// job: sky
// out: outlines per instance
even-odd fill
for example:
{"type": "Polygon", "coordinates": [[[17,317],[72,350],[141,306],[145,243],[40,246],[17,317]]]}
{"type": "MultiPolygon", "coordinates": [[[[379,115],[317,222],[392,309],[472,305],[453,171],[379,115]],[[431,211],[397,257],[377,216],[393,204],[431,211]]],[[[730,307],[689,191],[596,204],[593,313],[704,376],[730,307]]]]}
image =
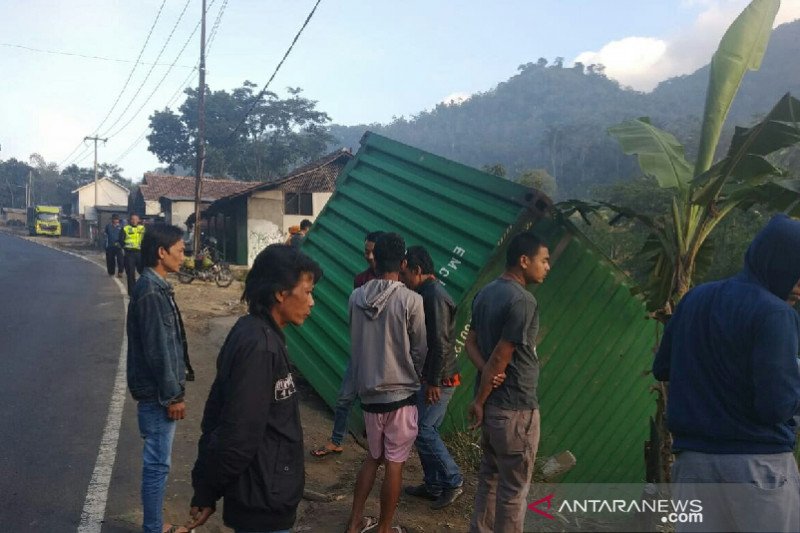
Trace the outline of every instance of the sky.
{"type": "MultiPolygon", "coordinates": [[[[444,101],[458,101],[491,88],[515,74],[519,65],[545,58],[563,57],[567,66],[576,61],[605,64],[607,75],[636,90],[649,91],[668,77],[690,73],[707,63],[726,28],[747,4],[745,0],[363,0],[323,0],[269,89],[285,97],[287,87],[298,87],[338,124],[384,123],[400,116],[410,116],[444,101]]],[[[147,149],[148,117],[156,110],[180,107],[186,85],[196,86],[201,0],[0,0],[0,161],[13,157],[26,161],[33,152],[62,167],[75,163],[89,168],[93,163],[93,145],[81,141],[88,135],[109,139],[98,148],[98,161],[122,166],[124,176],[138,181],[144,173],[161,165],[147,149]]],[[[208,36],[225,7],[207,53],[207,84],[214,90],[233,90],[247,80],[263,86],[317,0],[208,0],[208,36]]],[[[800,18],[800,0],[784,0],[775,25],[800,18]]]]}

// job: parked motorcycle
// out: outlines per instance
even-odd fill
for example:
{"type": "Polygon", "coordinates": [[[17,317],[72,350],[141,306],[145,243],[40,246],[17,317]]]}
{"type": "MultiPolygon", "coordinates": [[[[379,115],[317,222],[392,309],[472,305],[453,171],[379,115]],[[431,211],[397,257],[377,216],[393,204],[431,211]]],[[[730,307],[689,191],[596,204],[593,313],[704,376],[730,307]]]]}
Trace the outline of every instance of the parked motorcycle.
{"type": "Polygon", "coordinates": [[[224,262],[219,260],[219,254],[211,244],[207,244],[202,247],[199,254],[194,257],[186,257],[177,275],[178,279],[181,283],[189,284],[196,279],[203,281],[215,281],[219,287],[226,287],[230,286],[233,280],[233,275],[229,265],[224,262]]]}

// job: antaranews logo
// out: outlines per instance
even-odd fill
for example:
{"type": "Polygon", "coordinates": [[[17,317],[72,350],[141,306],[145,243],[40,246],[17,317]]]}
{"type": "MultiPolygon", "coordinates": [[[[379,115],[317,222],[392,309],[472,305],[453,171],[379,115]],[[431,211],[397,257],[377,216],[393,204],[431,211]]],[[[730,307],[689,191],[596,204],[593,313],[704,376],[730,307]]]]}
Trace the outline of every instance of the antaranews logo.
{"type": "Polygon", "coordinates": [[[661,515],[661,522],[674,524],[703,523],[703,508],[702,503],[699,499],[685,500],[659,499],[615,499],[611,500],[603,499],[566,499],[557,504],[552,503],[556,493],[552,493],[529,504],[527,509],[549,520],[555,520],[555,516],[547,511],[555,508],[555,512],[564,515],[612,513],[655,513],[661,515]]]}

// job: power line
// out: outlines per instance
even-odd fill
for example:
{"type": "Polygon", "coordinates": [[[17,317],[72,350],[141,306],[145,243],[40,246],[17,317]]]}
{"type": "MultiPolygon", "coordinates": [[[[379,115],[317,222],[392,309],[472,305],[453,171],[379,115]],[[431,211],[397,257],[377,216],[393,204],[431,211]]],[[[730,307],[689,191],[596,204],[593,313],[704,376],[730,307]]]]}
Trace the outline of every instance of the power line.
{"type": "Polygon", "coordinates": [[[108,112],[99,125],[95,128],[95,132],[99,131],[100,129],[111,115],[119,102],[127,87],[135,71],[146,48],[155,27],[160,17],[167,0],[163,0],[143,45],[131,70],[121,90],[108,112]]]}
{"type": "MultiPolygon", "coordinates": [[[[145,100],[124,125],[108,136],[108,138],[113,138],[126,128],[132,121],[136,119],[138,115],[161,87],[164,81],[171,71],[173,65],[175,65],[191,41],[200,26],[200,22],[198,22],[194,29],[175,58],[172,64],[167,70],[151,92],[145,100]]],[[[207,9],[208,10],[214,4],[215,0],[212,0],[207,9]]],[[[110,126],[106,133],[111,130],[110,126]]]]}
{"type": "MultiPolygon", "coordinates": [[[[145,41],[122,89],[106,115],[101,122],[95,129],[95,133],[101,128],[116,107],[122,95],[127,88],[133,74],[141,60],[142,55],[148,44],[157,23],[161,15],[167,0],[163,0],[154,20],[146,37],[145,41]]],[[[85,138],[83,142],[82,140],[58,166],[62,166],[71,159],[73,155],[80,147],[85,142],[85,138]]],[[[158,57],[151,68],[158,64],[158,57]]],[[[79,155],[75,159],[81,158],[83,156],[79,155]]],[[[82,155],[85,155],[85,149],[82,155]]],[[[86,158],[84,156],[81,160],[86,158]]]]}
{"type": "MultiPolygon", "coordinates": [[[[37,48],[13,43],[0,43],[0,46],[21,49],[33,52],[67,56],[88,59],[130,64],[135,62],[131,60],[83,54],[79,53],[60,50],[54,50],[37,48]]],[[[139,64],[145,65],[166,66],[166,63],[159,63],[139,62],[139,64]]],[[[179,65],[178,68],[193,68],[193,67],[186,65],[179,65]]]]}
{"type": "MultiPolygon", "coordinates": [[[[207,50],[207,56],[210,55],[211,49],[219,28],[228,0],[223,0],[206,44],[207,50]]],[[[173,94],[167,102],[166,107],[171,107],[177,99],[185,90],[190,84],[191,80],[197,70],[197,66],[195,66],[192,71],[173,94]]],[[[133,149],[141,143],[145,138],[150,128],[148,125],[134,142],[125,149],[120,156],[113,161],[114,166],[118,164],[131,153],[133,149]]]]}
{"type": "Polygon", "coordinates": [[[300,36],[310,21],[322,0],[317,0],[314,6],[305,20],[303,24],[295,36],[285,54],[264,86],[259,93],[255,96],[249,109],[236,127],[232,131],[226,139],[226,142],[231,140],[245,122],[263,96],[266,94],[267,89],[276,76],[281,67],[293,49],[300,36]]]}
{"type": "MultiPolygon", "coordinates": [[[[103,135],[109,137],[108,132],[115,127],[125,115],[128,110],[136,99],[152,73],[155,67],[151,66],[144,79],[141,83],[123,111],[119,115],[112,125],[107,128],[103,135]]],[[[171,40],[188,7],[191,0],[186,0],[183,8],[168,37],[157,56],[155,62],[158,62],[167,46],[171,40]]],[[[174,61],[170,67],[170,71],[175,63],[174,61]]]]}

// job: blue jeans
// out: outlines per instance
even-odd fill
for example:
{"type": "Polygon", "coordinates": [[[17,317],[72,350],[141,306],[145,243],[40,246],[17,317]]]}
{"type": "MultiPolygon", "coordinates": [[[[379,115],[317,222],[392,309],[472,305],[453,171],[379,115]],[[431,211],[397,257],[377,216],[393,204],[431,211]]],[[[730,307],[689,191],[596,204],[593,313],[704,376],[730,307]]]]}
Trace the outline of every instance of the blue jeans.
{"type": "Polygon", "coordinates": [[[347,432],[347,425],[349,414],[356,397],[354,393],[344,389],[349,381],[349,375],[351,371],[350,365],[348,364],[338,395],[336,405],[334,409],[334,425],[330,441],[340,447],[347,432]]]}
{"type": "Polygon", "coordinates": [[[424,473],[424,482],[430,493],[436,495],[445,490],[457,488],[463,484],[463,478],[459,468],[453,459],[440,436],[438,430],[444,419],[448,405],[454,391],[454,387],[441,387],[440,400],[434,404],[426,404],[425,384],[417,392],[418,422],[418,434],[415,443],[424,473]]]}
{"type": "Polygon", "coordinates": [[[166,408],[156,402],[140,402],[137,409],[140,434],[144,440],[141,494],[143,509],[143,533],[162,533],[162,511],[167,479],[171,462],[171,450],[176,427],[176,422],[168,418],[166,408]]]}

